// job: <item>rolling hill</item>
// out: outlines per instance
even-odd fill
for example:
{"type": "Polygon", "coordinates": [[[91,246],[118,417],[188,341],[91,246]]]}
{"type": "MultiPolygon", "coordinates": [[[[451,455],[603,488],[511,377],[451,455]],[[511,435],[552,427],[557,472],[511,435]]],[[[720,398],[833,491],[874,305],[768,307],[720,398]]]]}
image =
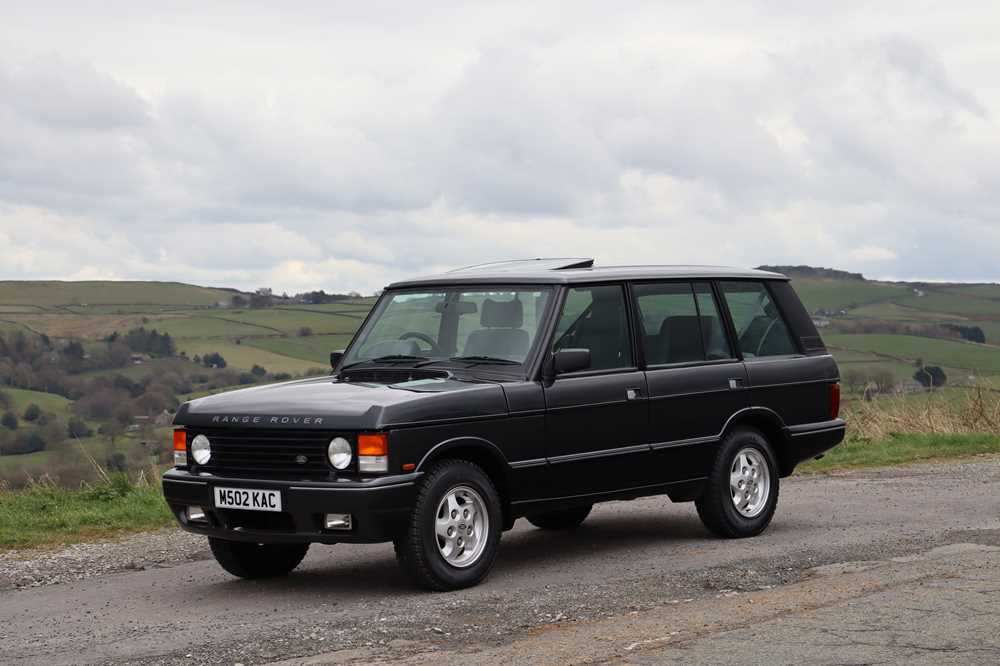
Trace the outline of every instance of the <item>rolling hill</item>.
{"type": "MultiPolygon", "coordinates": [[[[114,331],[122,332],[140,326],[171,334],[178,349],[191,356],[220,351],[232,367],[246,371],[258,364],[273,372],[300,374],[315,368],[325,368],[329,350],[345,347],[374,301],[362,298],[321,305],[283,303],[267,309],[218,308],[218,303],[227,303],[238,291],[167,282],[0,282],[0,331],[23,330],[61,340],[78,339],[93,345],[114,331]]],[[[929,365],[939,365],[957,376],[1000,376],[1000,284],[937,284],[873,281],[854,274],[803,267],[768,267],[789,272],[804,303],[826,325],[820,330],[843,366],[868,373],[890,371],[900,380],[911,378],[917,358],[929,365]],[[938,329],[942,325],[978,326],[986,335],[986,345],[965,342],[956,334],[938,329]],[[866,327],[887,323],[929,331],[936,335],[865,331],[866,327]]],[[[142,369],[129,367],[129,375],[141,375],[142,369]]]]}

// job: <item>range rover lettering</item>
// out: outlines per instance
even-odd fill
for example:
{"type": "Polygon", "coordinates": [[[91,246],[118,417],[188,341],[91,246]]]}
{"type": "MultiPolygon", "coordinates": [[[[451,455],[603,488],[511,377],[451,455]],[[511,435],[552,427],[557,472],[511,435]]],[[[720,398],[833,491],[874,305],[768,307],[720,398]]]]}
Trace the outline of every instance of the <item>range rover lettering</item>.
{"type": "Polygon", "coordinates": [[[162,478],[165,498],[184,530],[207,536],[215,558],[228,572],[246,579],[287,574],[301,562],[311,544],[393,542],[400,566],[419,586],[443,591],[478,584],[492,568],[502,533],[523,517],[542,530],[579,527],[596,502],[665,494],[674,502],[693,502],[706,528],[720,537],[749,537],[764,531],[775,513],[780,479],[791,474],[799,462],[821,455],[843,439],[838,368],[785,276],[756,270],[676,266],[595,267],[590,259],[516,261],[479,266],[387,286],[346,350],[331,354],[332,374],[205,397],[182,404],[175,417],[175,467],[162,478]]]}

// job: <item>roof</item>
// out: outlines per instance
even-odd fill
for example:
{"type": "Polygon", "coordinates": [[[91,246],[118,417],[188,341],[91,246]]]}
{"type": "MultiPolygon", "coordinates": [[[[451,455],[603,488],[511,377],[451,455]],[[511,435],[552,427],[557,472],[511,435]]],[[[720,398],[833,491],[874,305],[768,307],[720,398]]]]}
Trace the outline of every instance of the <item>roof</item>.
{"type": "Polygon", "coordinates": [[[677,265],[593,266],[593,259],[579,258],[521,260],[485,264],[458,269],[442,274],[419,277],[390,284],[387,288],[392,289],[431,285],[500,284],[564,284],[622,280],[668,279],[672,278],[705,279],[719,278],[789,280],[785,275],[759,270],[717,266],[677,265]]]}

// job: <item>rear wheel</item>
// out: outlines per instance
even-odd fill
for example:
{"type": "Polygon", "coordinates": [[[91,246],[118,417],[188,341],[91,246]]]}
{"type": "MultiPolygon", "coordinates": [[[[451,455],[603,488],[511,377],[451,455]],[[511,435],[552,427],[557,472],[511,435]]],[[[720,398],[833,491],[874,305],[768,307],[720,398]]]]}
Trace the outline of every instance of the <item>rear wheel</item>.
{"type": "Polygon", "coordinates": [[[298,566],[306,555],[310,544],[261,544],[231,541],[209,537],[209,544],[216,561],[228,572],[235,576],[247,579],[254,579],[281,576],[289,573],[298,566]]]}
{"type": "Polygon", "coordinates": [[[421,482],[407,529],[394,543],[397,559],[401,567],[419,587],[436,590],[454,590],[478,584],[489,572],[497,554],[502,522],[500,499],[491,479],[476,465],[465,460],[446,460],[432,466],[421,482]]]}
{"type": "Polygon", "coordinates": [[[527,516],[528,521],[533,525],[542,529],[558,530],[571,529],[580,526],[588,516],[592,509],[592,505],[585,505],[587,506],[578,507],[530,515],[527,516]]]}
{"type": "Polygon", "coordinates": [[[726,538],[737,538],[754,536],[762,532],[769,524],[775,512],[779,490],[779,478],[774,454],[770,444],[760,431],[750,428],[740,428],[733,431],[724,439],[713,465],[705,491],[696,502],[698,514],[707,528],[717,535],[726,538]]]}

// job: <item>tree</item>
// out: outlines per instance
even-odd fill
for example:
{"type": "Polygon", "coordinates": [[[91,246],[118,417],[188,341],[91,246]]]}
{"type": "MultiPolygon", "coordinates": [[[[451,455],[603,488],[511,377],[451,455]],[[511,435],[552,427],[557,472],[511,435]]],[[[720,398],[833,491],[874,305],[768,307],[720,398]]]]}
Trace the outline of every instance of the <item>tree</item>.
{"type": "Polygon", "coordinates": [[[308,337],[313,335],[313,331],[309,326],[304,326],[299,328],[297,333],[299,337],[308,337]]]}
{"type": "Polygon", "coordinates": [[[264,377],[267,373],[266,369],[263,367],[255,364],[251,370],[251,374],[257,377],[264,377]]]}
{"type": "Polygon", "coordinates": [[[202,363],[207,367],[221,369],[227,366],[225,359],[217,352],[213,352],[202,356],[202,363]]]}
{"type": "Polygon", "coordinates": [[[0,424],[10,430],[17,430],[18,426],[18,420],[15,414],[11,411],[7,411],[0,419],[0,424]]]}
{"type": "Polygon", "coordinates": [[[943,386],[947,383],[947,376],[943,369],[937,366],[923,366],[915,372],[913,379],[927,388],[935,388],[943,386]]]}
{"type": "Polygon", "coordinates": [[[67,429],[67,434],[72,438],[83,438],[90,437],[93,433],[92,429],[88,426],[86,422],[79,418],[73,417],[69,421],[67,429]]]}
{"type": "Polygon", "coordinates": [[[25,410],[23,416],[24,420],[30,422],[34,422],[38,420],[41,415],[41,408],[36,403],[31,403],[25,410]]]}
{"type": "Polygon", "coordinates": [[[267,287],[263,287],[258,289],[250,295],[250,308],[264,308],[271,307],[273,303],[272,289],[267,287]]]}

